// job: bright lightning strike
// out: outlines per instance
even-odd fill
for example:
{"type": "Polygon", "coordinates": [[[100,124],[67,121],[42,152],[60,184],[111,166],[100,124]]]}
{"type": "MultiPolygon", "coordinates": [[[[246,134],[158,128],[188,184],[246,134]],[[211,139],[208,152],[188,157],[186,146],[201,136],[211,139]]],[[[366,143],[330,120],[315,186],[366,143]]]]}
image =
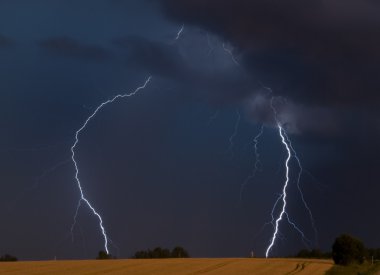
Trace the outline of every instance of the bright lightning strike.
{"type": "Polygon", "coordinates": [[[290,220],[289,215],[286,211],[287,201],[287,189],[289,182],[289,162],[292,157],[294,157],[298,164],[299,168],[297,180],[297,187],[300,193],[303,203],[309,214],[314,231],[317,237],[317,232],[314,221],[312,213],[305,199],[302,191],[300,187],[300,181],[303,169],[300,161],[295,150],[292,145],[290,140],[286,132],[277,118],[277,113],[275,108],[273,105],[273,96],[271,102],[271,107],[273,111],[276,123],[282,143],[287,151],[287,158],[285,162],[286,174],[286,179],[284,184],[282,193],[275,203],[272,209],[271,215],[272,215],[272,223],[274,227],[274,232],[272,238],[268,247],[266,251],[266,257],[268,257],[270,252],[274,245],[276,240],[279,233],[279,225],[285,215],[287,221],[301,236],[305,246],[309,247],[311,241],[307,239],[304,233],[294,222],[290,220]],[[276,221],[274,218],[274,212],[280,200],[282,198],[282,208],[280,213],[276,221]]]}
{"type": "Polygon", "coordinates": [[[88,124],[97,114],[102,108],[118,99],[134,96],[136,93],[145,88],[151,79],[150,75],[146,80],[143,85],[134,90],[133,92],[125,94],[119,94],[115,96],[111,99],[104,102],[99,105],[95,110],[86,120],[79,130],[76,131],[75,137],[75,141],[71,148],[71,152],[72,154],[71,158],[74,164],[75,168],[75,177],[80,193],[80,199],[79,199],[76,211],[74,218],[74,222],[71,228],[72,231],[74,228],[79,209],[83,201],[89,207],[94,215],[98,218],[99,222],[99,226],[104,239],[104,248],[107,254],[109,254],[108,243],[109,239],[107,235],[103,224],[103,220],[101,216],[92,205],[89,200],[85,197],[84,193],[79,177],[79,170],[77,162],[75,156],[75,150],[79,142],[79,137],[82,131],[86,128],[88,124]]]}
{"type": "Polygon", "coordinates": [[[275,229],[275,222],[274,213],[280,200],[282,199],[283,195],[284,194],[280,194],[276,200],[272,208],[271,215],[272,220],[271,221],[270,223],[272,224],[274,229],[275,229]]]}
{"type": "Polygon", "coordinates": [[[301,164],[301,162],[294,148],[293,147],[291,142],[289,138],[285,132],[284,133],[284,134],[291,149],[293,153],[293,155],[296,160],[299,167],[299,170],[297,180],[297,188],[299,192],[300,196],[305,208],[307,211],[308,212],[311,224],[314,231],[315,237],[315,242],[317,245],[318,241],[318,232],[316,227],[314,218],[311,210],[307,202],[306,201],[300,185],[301,177],[303,172],[303,168],[301,164]]]}
{"type": "Polygon", "coordinates": [[[265,254],[268,259],[269,253],[270,252],[276,240],[279,230],[279,224],[282,219],[285,213],[285,215],[287,215],[286,210],[287,200],[286,202],[287,194],[287,189],[289,181],[289,162],[291,158],[292,154],[291,155],[291,150],[287,142],[283,133],[283,129],[280,123],[278,122],[277,121],[277,125],[282,142],[285,147],[287,151],[287,158],[285,163],[286,171],[286,180],[284,184],[282,194],[282,198],[283,204],[281,212],[278,218],[276,219],[275,224],[275,230],[269,246],[268,247],[265,254]]]}

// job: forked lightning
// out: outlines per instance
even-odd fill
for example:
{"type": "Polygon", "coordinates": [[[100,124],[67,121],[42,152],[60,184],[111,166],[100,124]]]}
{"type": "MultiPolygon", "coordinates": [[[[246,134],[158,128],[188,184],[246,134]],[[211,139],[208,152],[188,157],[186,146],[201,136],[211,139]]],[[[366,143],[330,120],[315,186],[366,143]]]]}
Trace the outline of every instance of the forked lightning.
{"type": "Polygon", "coordinates": [[[122,98],[134,96],[136,93],[145,88],[151,79],[150,75],[145,81],[143,85],[134,90],[133,92],[124,94],[119,94],[115,96],[111,99],[104,102],[99,105],[91,115],[87,118],[82,126],[76,132],[75,137],[75,141],[71,148],[71,154],[72,152],[71,158],[75,167],[75,177],[80,193],[80,199],[79,199],[74,218],[74,222],[71,228],[71,232],[74,229],[79,209],[83,202],[90,208],[94,215],[98,218],[99,222],[99,226],[104,239],[104,248],[107,254],[109,254],[108,243],[109,239],[106,232],[101,215],[99,213],[85,196],[79,177],[79,170],[78,165],[75,154],[75,150],[79,142],[79,137],[81,133],[85,130],[88,124],[98,113],[102,108],[111,103],[117,100],[122,98]]]}

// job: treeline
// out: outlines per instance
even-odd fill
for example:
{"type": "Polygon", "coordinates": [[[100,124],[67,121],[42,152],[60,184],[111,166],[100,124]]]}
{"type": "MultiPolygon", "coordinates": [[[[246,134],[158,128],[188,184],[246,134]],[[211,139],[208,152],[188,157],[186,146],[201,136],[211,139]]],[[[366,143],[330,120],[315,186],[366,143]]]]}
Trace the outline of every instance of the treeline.
{"type": "Polygon", "coordinates": [[[16,257],[8,254],[6,254],[0,257],[0,262],[13,262],[19,260],[16,257]]]}
{"type": "Polygon", "coordinates": [[[190,258],[189,253],[182,247],[178,246],[170,250],[166,248],[156,247],[155,249],[151,250],[150,249],[146,250],[137,251],[132,258],[139,259],[144,259],[175,258],[190,258]]]}
{"type": "Polygon", "coordinates": [[[309,249],[303,249],[299,251],[294,257],[299,258],[304,258],[323,259],[331,259],[332,257],[332,253],[330,252],[322,252],[321,250],[317,249],[307,250],[309,249]]]}

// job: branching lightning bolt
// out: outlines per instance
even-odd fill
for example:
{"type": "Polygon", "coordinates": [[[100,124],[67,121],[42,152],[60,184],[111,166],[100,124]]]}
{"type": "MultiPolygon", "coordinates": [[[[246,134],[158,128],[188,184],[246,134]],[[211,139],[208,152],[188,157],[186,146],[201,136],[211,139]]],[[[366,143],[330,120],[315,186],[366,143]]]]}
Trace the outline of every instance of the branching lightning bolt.
{"type": "Polygon", "coordinates": [[[259,231],[256,235],[255,238],[256,238],[262,233],[266,226],[271,224],[274,230],[275,228],[275,220],[274,213],[276,209],[278,204],[282,197],[282,194],[279,194],[272,208],[271,213],[271,221],[264,223],[260,230],[259,231]]]}
{"type": "Polygon", "coordinates": [[[78,202],[76,210],[73,218],[73,222],[70,230],[71,234],[72,242],[74,242],[74,227],[75,227],[77,223],[77,219],[79,212],[79,208],[80,210],[82,200],[80,199],[78,202]]]}
{"type": "MultiPolygon", "coordinates": [[[[303,231],[290,219],[289,215],[286,211],[287,201],[287,189],[290,181],[289,174],[289,163],[292,157],[296,159],[299,169],[296,184],[305,208],[308,212],[315,235],[316,245],[318,241],[318,233],[315,225],[315,221],[310,208],[306,201],[300,185],[301,177],[303,172],[303,168],[295,150],[285,130],[277,117],[277,112],[273,104],[274,97],[272,97],[270,103],[274,116],[276,125],[281,141],[287,152],[287,157],[285,162],[286,174],[286,178],[282,192],[276,200],[271,212],[272,221],[263,225],[272,224],[274,229],[274,232],[269,245],[266,251],[266,257],[268,257],[270,252],[279,236],[279,225],[285,216],[287,222],[300,234],[305,245],[305,246],[310,247],[311,241],[307,239],[303,231]],[[282,199],[282,207],[279,216],[275,220],[275,210],[282,199]]],[[[248,176],[241,186],[240,193],[240,201],[242,201],[242,195],[246,186],[252,178],[254,178],[258,170],[260,161],[258,151],[258,147],[259,139],[263,132],[263,125],[261,130],[254,139],[255,164],[251,175],[248,176]]],[[[222,44],[223,50],[230,55],[233,62],[238,66],[241,66],[233,54],[232,50],[223,43],[222,44]]],[[[262,87],[267,90],[269,95],[273,93],[271,88],[268,87],[259,82],[262,87]]],[[[230,139],[230,149],[233,145],[233,139],[235,135],[234,133],[230,139]]]]}
{"type": "Polygon", "coordinates": [[[275,120],[279,133],[282,142],[287,152],[287,157],[285,162],[286,174],[285,172],[286,179],[283,188],[282,193],[275,203],[274,207],[272,209],[272,224],[274,224],[274,232],[269,245],[267,248],[265,255],[268,257],[270,252],[274,245],[277,237],[279,233],[279,225],[285,215],[287,222],[302,236],[303,243],[308,247],[311,242],[305,236],[303,232],[294,222],[290,220],[288,213],[286,212],[287,200],[287,188],[289,184],[289,162],[292,157],[295,158],[299,166],[299,171],[297,179],[297,186],[299,191],[301,195],[302,200],[310,216],[314,230],[316,231],[314,220],[310,209],[304,198],[302,191],[300,187],[300,180],[302,172],[302,166],[300,161],[293,147],[289,138],[278,119],[276,110],[273,104],[273,96],[271,102],[271,107],[273,111],[275,120]],[[274,213],[275,209],[281,198],[283,203],[281,211],[278,217],[274,223],[274,213]]]}
{"type": "Polygon", "coordinates": [[[268,223],[272,224],[274,229],[275,229],[275,220],[274,213],[280,200],[282,199],[283,195],[284,194],[279,194],[279,195],[274,204],[271,211],[271,218],[272,218],[271,222],[267,223],[270,224],[268,223]]]}
{"type": "Polygon", "coordinates": [[[310,249],[311,241],[307,238],[306,237],[303,231],[292,221],[291,221],[287,212],[285,212],[286,217],[289,224],[292,225],[293,228],[301,235],[302,239],[303,242],[305,246],[309,249],[310,249]]]}
{"type": "Polygon", "coordinates": [[[88,124],[97,114],[102,108],[118,99],[134,96],[138,92],[142,89],[144,89],[151,80],[151,75],[145,81],[143,85],[134,90],[133,92],[125,94],[119,94],[115,96],[111,99],[104,102],[99,105],[95,110],[86,120],[82,126],[76,132],[75,137],[75,141],[71,148],[71,154],[72,152],[71,158],[75,167],[75,177],[80,193],[80,199],[79,199],[76,211],[74,218],[74,222],[71,228],[72,231],[74,228],[79,209],[83,201],[89,207],[94,215],[98,218],[99,222],[99,226],[104,239],[104,248],[107,254],[109,254],[108,243],[109,238],[108,237],[104,226],[102,217],[92,205],[89,200],[85,197],[84,193],[79,177],[79,171],[78,164],[75,157],[75,150],[79,142],[79,137],[82,131],[86,128],[88,124]]]}
{"type": "Polygon", "coordinates": [[[258,134],[254,137],[253,142],[254,154],[255,156],[254,167],[251,174],[248,176],[241,186],[240,193],[240,201],[242,201],[242,197],[244,190],[251,179],[252,180],[255,176],[256,174],[259,169],[260,159],[260,155],[258,151],[258,145],[259,139],[262,135],[264,130],[264,125],[262,125],[258,134]]]}
{"type": "Polygon", "coordinates": [[[18,201],[24,197],[27,193],[38,188],[40,185],[43,179],[47,177],[50,173],[52,173],[58,169],[59,168],[69,163],[70,162],[70,158],[66,159],[57,163],[53,166],[45,170],[42,174],[35,178],[34,184],[30,187],[26,188],[16,197],[12,203],[8,205],[8,209],[9,211],[16,205],[18,201]]]}
{"type": "Polygon", "coordinates": [[[304,170],[301,164],[301,162],[294,148],[293,147],[291,142],[289,138],[286,133],[285,131],[284,134],[286,138],[290,148],[292,150],[294,158],[295,158],[299,167],[299,170],[297,178],[297,188],[299,192],[300,196],[305,208],[307,211],[309,215],[310,220],[315,236],[315,243],[317,246],[318,240],[318,232],[316,227],[314,218],[311,210],[307,202],[306,201],[300,185],[300,182],[303,171],[304,170]]]}
{"type": "Polygon", "coordinates": [[[281,125],[278,121],[276,121],[279,132],[282,142],[285,147],[287,152],[287,156],[285,164],[286,170],[286,180],[284,184],[282,194],[282,198],[283,204],[281,212],[278,218],[276,219],[275,224],[275,230],[269,246],[268,247],[266,251],[266,257],[268,257],[269,253],[273,246],[276,240],[278,232],[279,232],[279,224],[283,217],[286,212],[286,208],[287,202],[286,200],[287,196],[287,189],[289,181],[289,162],[292,156],[290,147],[289,146],[286,141],[285,137],[283,133],[283,129],[281,125]]]}

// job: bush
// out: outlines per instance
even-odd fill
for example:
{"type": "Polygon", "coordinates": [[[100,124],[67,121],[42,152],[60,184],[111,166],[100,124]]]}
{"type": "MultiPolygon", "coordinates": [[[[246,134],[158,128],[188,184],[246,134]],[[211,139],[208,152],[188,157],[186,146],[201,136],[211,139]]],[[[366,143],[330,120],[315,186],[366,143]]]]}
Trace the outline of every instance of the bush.
{"type": "Polygon", "coordinates": [[[366,250],[362,242],[359,240],[347,234],[344,234],[335,239],[332,249],[332,254],[335,264],[342,265],[348,265],[356,262],[361,264],[364,262],[366,250]]]}

